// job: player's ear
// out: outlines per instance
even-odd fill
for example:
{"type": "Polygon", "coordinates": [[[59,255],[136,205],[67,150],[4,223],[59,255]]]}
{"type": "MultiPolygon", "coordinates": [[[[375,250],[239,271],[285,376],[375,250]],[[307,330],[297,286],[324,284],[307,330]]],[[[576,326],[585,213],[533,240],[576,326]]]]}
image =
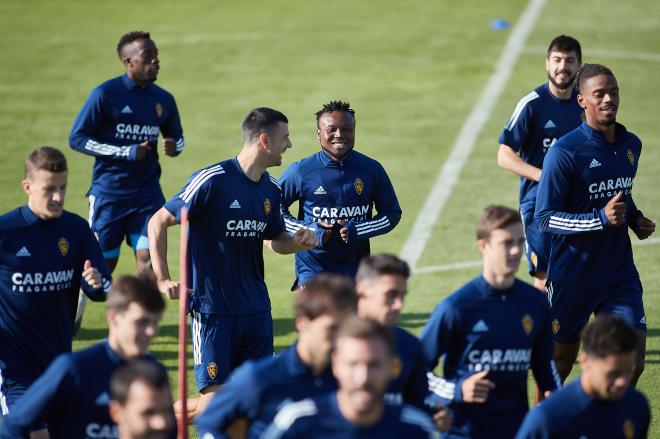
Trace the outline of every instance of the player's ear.
{"type": "Polygon", "coordinates": [[[586,107],[584,103],[584,97],[580,94],[578,93],[577,97],[577,101],[580,107],[586,110],[586,107]]]}
{"type": "Polygon", "coordinates": [[[122,421],[122,413],[120,404],[117,401],[111,400],[108,405],[108,410],[110,417],[114,422],[116,424],[120,424],[122,421]]]}
{"type": "Polygon", "coordinates": [[[477,247],[480,252],[481,253],[483,254],[485,250],[485,248],[488,242],[486,238],[482,238],[477,240],[477,247]]]}
{"type": "Polygon", "coordinates": [[[321,138],[320,133],[320,128],[317,127],[316,136],[317,134],[317,138],[320,142],[321,138]]]}
{"type": "Polygon", "coordinates": [[[300,316],[295,318],[295,324],[296,330],[300,333],[304,331],[309,325],[311,321],[308,317],[304,316],[300,316]]]}
{"type": "Polygon", "coordinates": [[[21,182],[21,186],[24,192],[28,195],[30,195],[30,187],[31,183],[29,179],[27,178],[26,178],[21,182]]]}
{"type": "Polygon", "coordinates": [[[584,352],[583,351],[579,353],[578,357],[578,361],[580,365],[581,370],[584,371],[584,370],[589,368],[589,359],[588,355],[584,352]]]}
{"type": "Polygon", "coordinates": [[[265,132],[261,132],[258,138],[260,147],[263,146],[267,149],[268,149],[270,141],[269,135],[265,132]]]}

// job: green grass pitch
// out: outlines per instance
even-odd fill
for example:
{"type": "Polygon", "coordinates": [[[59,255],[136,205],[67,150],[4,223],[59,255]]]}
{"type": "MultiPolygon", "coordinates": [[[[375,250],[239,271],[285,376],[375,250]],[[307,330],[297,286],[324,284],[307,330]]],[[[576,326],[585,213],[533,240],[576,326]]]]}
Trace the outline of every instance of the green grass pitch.
{"type": "MultiPolygon", "coordinates": [[[[174,194],[194,170],[234,155],[240,147],[239,126],[244,115],[255,106],[273,106],[288,115],[294,148],[284,156],[285,165],[318,150],[313,113],[331,98],[349,100],[357,112],[357,149],[380,160],[391,175],[405,214],[395,231],[373,241],[373,250],[399,253],[423,204],[438,171],[450,151],[459,130],[492,73],[510,31],[492,31],[488,24],[499,17],[514,25],[527,3],[522,0],[485,1],[481,0],[420,2],[409,0],[310,2],[287,0],[260,1],[83,1],[5,0],[0,3],[0,60],[0,136],[2,144],[0,207],[5,212],[25,201],[19,185],[24,157],[34,148],[46,144],[65,149],[70,165],[67,209],[87,217],[86,194],[93,160],[67,148],[68,131],[87,93],[98,83],[123,72],[113,48],[122,32],[139,29],[150,30],[160,50],[161,72],[158,83],[176,96],[188,145],[180,158],[162,158],[162,183],[166,198],[174,194]]],[[[496,166],[497,134],[519,98],[546,79],[543,64],[544,48],[554,36],[564,33],[577,37],[583,45],[586,61],[608,64],[617,75],[621,88],[621,105],[618,119],[643,140],[644,147],[634,191],[637,204],[649,218],[660,221],[660,142],[658,138],[658,109],[660,54],[660,3],[649,0],[585,2],[554,0],[546,3],[521,54],[443,210],[418,265],[424,267],[478,259],[472,230],[479,211],[490,202],[517,206],[517,179],[496,166]]],[[[658,400],[660,396],[660,244],[634,247],[636,262],[643,281],[649,326],[646,370],[638,386],[651,401],[654,417],[650,438],[660,436],[658,400]]],[[[479,272],[478,267],[414,275],[402,323],[415,333],[420,330],[436,302],[479,272]]],[[[277,349],[294,341],[290,287],[294,258],[266,253],[267,281],[272,299],[277,349]]],[[[176,302],[170,302],[152,351],[173,371],[176,365],[176,302]]],[[[106,335],[103,305],[91,304],[73,347],[81,349],[106,335]]],[[[134,262],[125,246],[116,274],[134,272],[134,262]]],[[[177,273],[178,229],[170,232],[170,264],[177,273]]],[[[176,373],[171,374],[172,385],[176,386],[176,373]]],[[[271,170],[277,177],[281,168],[271,170]]]]}

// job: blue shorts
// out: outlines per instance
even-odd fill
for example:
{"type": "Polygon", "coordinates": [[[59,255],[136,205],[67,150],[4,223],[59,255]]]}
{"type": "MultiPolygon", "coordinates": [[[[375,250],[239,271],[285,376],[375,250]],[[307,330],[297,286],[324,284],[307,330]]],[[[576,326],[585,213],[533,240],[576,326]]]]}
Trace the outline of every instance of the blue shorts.
{"type": "Polygon", "coordinates": [[[270,311],[245,315],[226,315],[208,314],[192,311],[191,325],[195,379],[199,392],[209,386],[222,384],[235,369],[247,360],[273,356],[273,323],[270,311]]]}
{"type": "Polygon", "coordinates": [[[146,200],[116,199],[111,199],[89,194],[89,219],[90,227],[97,237],[105,258],[110,259],[119,257],[121,244],[125,240],[135,251],[149,248],[147,233],[148,222],[152,215],[164,205],[165,200],[162,194],[158,197],[146,200]]]}
{"type": "Polygon", "coordinates": [[[620,316],[637,329],[646,331],[646,320],[642,298],[642,285],[638,278],[634,280],[620,283],[594,286],[590,285],[579,285],[549,281],[547,286],[548,298],[551,307],[552,329],[554,340],[559,343],[568,344],[579,341],[581,330],[587,323],[592,313],[598,314],[602,313],[620,316]]]}
{"type": "Polygon", "coordinates": [[[26,377],[18,377],[8,376],[7,370],[0,370],[0,414],[4,415],[8,414],[10,408],[27,390],[34,380],[26,377]]]}
{"type": "Polygon", "coordinates": [[[520,212],[522,219],[524,229],[525,241],[525,250],[529,267],[529,273],[532,275],[538,272],[547,272],[548,268],[548,258],[551,242],[551,234],[542,233],[537,227],[534,217],[535,207],[534,203],[528,203],[520,206],[520,212]]]}

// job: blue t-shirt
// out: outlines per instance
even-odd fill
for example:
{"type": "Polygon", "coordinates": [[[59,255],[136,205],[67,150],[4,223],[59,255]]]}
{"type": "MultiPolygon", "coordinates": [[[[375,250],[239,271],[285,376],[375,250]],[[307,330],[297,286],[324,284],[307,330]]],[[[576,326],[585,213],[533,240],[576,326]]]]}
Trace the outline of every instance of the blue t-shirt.
{"type": "Polygon", "coordinates": [[[375,424],[368,426],[359,426],[347,420],[341,413],[338,405],[336,392],[290,404],[281,409],[263,436],[264,439],[296,438],[342,439],[347,438],[371,438],[376,439],[387,438],[430,439],[435,437],[435,427],[431,419],[427,414],[415,407],[406,404],[402,405],[393,405],[386,403],[382,416],[375,424]]]}
{"type": "Polygon", "coordinates": [[[528,413],[515,438],[524,439],[646,439],[650,422],[650,410],[646,398],[631,385],[621,399],[613,401],[597,400],[585,393],[578,378],[554,394],[528,413]]]}
{"type": "Polygon", "coordinates": [[[192,274],[192,284],[191,309],[203,313],[241,315],[270,311],[270,302],[264,278],[263,239],[273,239],[285,230],[280,210],[281,192],[276,180],[267,173],[263,173],[259,182],[252,181],[244,174],[235,158],[198,170],[179,193],[166,203],[165,208],[180,220],[181,207],[187,207],[189,214],[189,243],[192,274]]]}
{"type": "MultiPolygon", "coordinates": [[[[552,94],[547,82],[520,99],[499,137],[499,143],[507,145],[520,155],[525,162],[538,168],[542,168],[545,156],[548,150],[560,137],[576,128],[583,120],[584,112],[577,102],[577,91],[573,92],[570,99],[564,100],[558,98],[552,94]]],[[[538,182],[521,177],[520,182],[520,204],[535,203],[538,182]]]]}
{"type": "Polygon", "coordinates": [[[321,151],[290,165],[279,178],[282,189],[282,211],[288,231],[294,233],[299,227],[311,227],[321,236],[324,230],[317,225],[320,220],[335,225],[329,241],[315,249],[298,252],[295,257],[296,276],[300,284],[304,284],[317,274],[323,272],[332,272],[354,278],[360,260],[370,253],[369,238],[387,233],[397,225],[401,216],[401,210],[390,179],[380,163],[356,151],[351,151],[343,161],[332,160],[328,155],[321,151]],[[338,220],[345,220],[349,231],[348,244],[340,238],[338,220]],[[299,201],[298,213],[294,217],[288,210],[294,201],[299,201]],[[377,215],[372,215],[375,207],[377,215]]]}
{"type": "Polygon", "coordinates": [[[420,335],[425,359],[433,369],[442,357],[446,386],[434,388],[442,398],[452,401],[450,406],[454,411],[454,422],[446,438],[498,439],[509,439],[514,436],[528,409],[527,382],[528,370],[531,369],[542,392],[555,390],[561,384],[554,363],[549,308],[546,297],[533,287],[517,279],[510,289],[498,290],[490,286],[480,275],[438,304],[420,335]],[[487,401],[483,404],[463,403],[461,388],[463,381],[471,375],[482,370],[490,370],[485,379],[493,381],[496,387],[490,391],[487,401]]]}
{"type": "Polygon", "coordinates": [[[271,422],[279,409],[287,403],[327,393],[337,389],[337,384],[329,366],[321,375],[315,376],[309,366],[302,362],[297,352],[296,343],[288,348],[280,356],[246,363],[236,370],[230,378],[216,394],[204,412],[195,421],[200,436],[211,433],[215,439],[229,437],[223,432],[237,419],[246,418],[249,422],[248,438],[259,438],[264,430],[271,422]]]}
{"type": "Polygon", "coordinates": [[[602,132],[594,130],[586,122],[559,140],[547,155],[538,192],[535,217],[540,231],[553,234],[549,261],[548,280],[592,285],[623,282],[639,278],[634,263],[628,227],[641,213],[637,208],[632,197],[632,191],[642,147],[640,139],[617,123],[615,143],[609,144],[602,132]],[[612,226],[607,219],[604,210],[607,203],[621,190],[624,194],[622,199],[627,205],[627,221],[619,226],[612,226]]]}
{"type": "Polygon", "coordinates": [[[95,157],[91,187],[89,192],[95,195],[115,199],[150,199],[162,195],[159,180],[161,170],[158,160],[158,134],[176,139],[176,154],[180,153],[184,147],[183,133],[175,100],[171,94],[152,83],[144,87],[133,82],[126,74],[107,81],[94,88],[83,105],[73,125],[69,138],[69,144],[75,150],[95,157]],[[143,159],[137,160],[137,145],[146,140],[150,141],[151,149],[143,159]]]}
{"type": "Polygon", "coordinates": [[[25,205],[0,217],[0,362],[4,363],[3,375],[22,377],[29,383],[44,371],[55,357],[71,350],[72,333],[80,287],[93,300],[104,301],[110,286],[110,274],[97,241],[85,220],[65,210],[59,218],[48,220],[41,220],[25,205]],[[90,260],[103,276],[103,287],[97,290],[92,288],[81,277],[85,260],[90,260]]]}

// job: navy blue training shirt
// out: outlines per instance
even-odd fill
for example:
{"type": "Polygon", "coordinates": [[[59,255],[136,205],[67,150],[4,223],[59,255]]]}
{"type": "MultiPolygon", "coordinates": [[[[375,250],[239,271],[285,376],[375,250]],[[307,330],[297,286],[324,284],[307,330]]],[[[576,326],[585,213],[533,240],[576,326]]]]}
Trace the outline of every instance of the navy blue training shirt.
{"type": "Polygon", "coordinates": [[[427,376],[428,370],[422,351],[422,347],[419,339],[400,327],[394,325],[393,329],[395,340],[396,355],[398,360],[397,365],[396,375],[390,384],[385,395],[386,401],[393,404],[400,404],[407,403],[430,412],[434,412],[433,408],[425,406],[425,402],[430,393],[427,376]]]}

